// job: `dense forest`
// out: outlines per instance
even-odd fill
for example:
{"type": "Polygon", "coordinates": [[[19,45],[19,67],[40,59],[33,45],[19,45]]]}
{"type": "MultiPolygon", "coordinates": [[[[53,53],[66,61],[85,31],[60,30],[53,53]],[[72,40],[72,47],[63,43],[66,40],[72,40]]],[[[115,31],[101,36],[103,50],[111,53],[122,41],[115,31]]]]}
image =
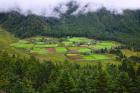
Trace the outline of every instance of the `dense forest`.
{"type": "Polygon", "coordinates": [[[90,12],[86,14],[71,15],[72,11],[73,12],[71,9],[75,10],[74,9],[73,6],[69,11],[64,14],[61,14],[60,18],[46,17],[37,16],[32,14],[28,15],[29,16],[24,16],[17,12],[13,11],[14,12],[5,13],[1,13],[0,16],[0,23],[2,26],[2,27],[11,32],[16,36],[23,38],[28,37],[39,35],[50,36],[62,37],[69,36],[82,36],[87,37],[100,39],[105,40],[107,39],[119,41],[127,44],[130,46],[132,46],[136,49],[134,50],[139,50],[140,43],[139,35],[140,37],[140,11],[138,10],[133,11],[127,10],[125,10],[123,14],[117,14],[114,12],[107,11],[105,8],[103,8],[96,12],[90,12]]]}
{"type": "Polygon", "coordinates": [[[73,63],[70,63],[66,61],[64,64],[58,64],[50,62],[46,62],[40,63],[38,60],[31,56],[30,58],[18,58],[20,57],[14,54],[12,55],[4,51],[0,51],[0,69],[1,67],[0,74],[0,87],[1,93],[139,93],[140,87],[140,68],[139,66],[136,70],[135,66],[136,65],[132,63],[127,61],[127,60],[123,61],[121,65],[107,65],[107,67],[103,67],[100,63],[96,65],[89,65],[81,66],[77,64],[73,63]]]}

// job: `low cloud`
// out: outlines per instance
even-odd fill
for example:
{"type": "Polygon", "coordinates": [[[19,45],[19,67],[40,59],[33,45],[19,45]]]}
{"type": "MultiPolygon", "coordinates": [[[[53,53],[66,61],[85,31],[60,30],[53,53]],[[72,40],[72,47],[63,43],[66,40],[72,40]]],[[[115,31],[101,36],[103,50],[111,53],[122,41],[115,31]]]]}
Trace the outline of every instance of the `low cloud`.
{"type": "Polygon", "coordinates": [[[17,11],[21,13],[22,14],[26,15],[30,13],[38,15],[46,16],[46,17],[50,16],[54,16],[58,17],[60,13],[65,13],[68,9],[68,8],[67,4],[72,1],[77,3],[76,4],[78,5],[77,11],[76,9],[73,13],[74,14],[78,14],[76,13],[82,12],[84,13],[89,12],[96,11],[101,8],[104,7],[108,10],[113,11],[115,10],[116,11],[119,13],[121,13],[124,11],[122,10],[128,9],[133,10],[140,9],[140,0],[0,0],[0,12],[4,12],[17,11]],[[59,13],[55,11],[53,10],[58,10],[59,12],[59,13]]]}

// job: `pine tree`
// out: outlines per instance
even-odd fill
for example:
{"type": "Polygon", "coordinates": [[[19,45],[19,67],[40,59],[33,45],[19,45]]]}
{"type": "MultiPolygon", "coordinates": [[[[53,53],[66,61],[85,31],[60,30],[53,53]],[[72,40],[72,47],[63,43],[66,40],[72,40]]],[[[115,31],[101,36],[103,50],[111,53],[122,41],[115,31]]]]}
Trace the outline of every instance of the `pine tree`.
{"type": "Polygon", "coordinates": [[[132,81],[129,77],[128,73],[124,72],[120,72],[119,76],[118,76],[116,84],[118,85],[117,90],[118,93],[128,93],[131,85],[132,81]]]}
{"type": "Polygon", "coordinates": [[[61,93],[72,93],[73,84],[70,77],[69,72],[68,74],[67,70],[63,70],[65,71],[62,71],[61,75],[58,79],[57,83],[58,91],[56,92],[61,93]]]}
{"type": "Polygon", "coordinates": [[[105,72],[101,70],[96,78],[96,82],[95,80],[96,84],[96,93],[108,93],[108,80],[105,72]]]}

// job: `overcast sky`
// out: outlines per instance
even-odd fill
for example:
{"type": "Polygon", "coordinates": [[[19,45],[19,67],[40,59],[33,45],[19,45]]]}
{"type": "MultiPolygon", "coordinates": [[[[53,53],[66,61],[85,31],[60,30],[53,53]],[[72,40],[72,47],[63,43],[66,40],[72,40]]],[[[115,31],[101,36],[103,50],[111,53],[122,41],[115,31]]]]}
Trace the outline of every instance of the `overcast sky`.
{"type": "MultiPolygon", "coordinates": [[[[67,9],[66,4],[72,0],[0,0],[0,12],[8,12],[12,10],[20,10],[20,14],[21,13],[26,15],[28,12],[32,12],[34,14],[46,16],[57,16],[60,14],[58,14],[53,11],[54,9],[55,8],[61,5],[61,7],[60,11],[63,12],[67,11],[67,9]]],[[[121,13],[123,10],[128,9],[134,10],[136,9],[140,9],[140,0],[74,0],[72,1],[76,1],[80,7],[79,7],[77,11],[74,12],[77,13],[79,11],[83,10],[83,7],[88,4],[88,7],[82,12],[95,11],[97,10],[102,7],[108,8],[106,9],[113,11],[111,10],[115,10],[121,13]]]]}

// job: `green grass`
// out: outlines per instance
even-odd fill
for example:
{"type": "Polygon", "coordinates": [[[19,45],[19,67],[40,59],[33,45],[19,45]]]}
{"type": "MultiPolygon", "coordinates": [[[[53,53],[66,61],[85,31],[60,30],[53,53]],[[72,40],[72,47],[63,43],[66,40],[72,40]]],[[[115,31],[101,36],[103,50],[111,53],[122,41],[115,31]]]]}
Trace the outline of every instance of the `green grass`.
{"type": "Polygon", "coordinates": [[[63,53],[67,52],[67,49],[64,47],[57,47],[55,48],[57,53],[63,53]]]}
{"type": "Polygon", "coordinates": [[[35,44],[40,45],[45,45],[45,42],[35,42],[35,44]]]}
{"type": "Polygon", "coordinates": [[[91,49],[84,47],[69,47],[69,50],[73,50],[80,53],[90,53],[91,51],[91,49]]]}
{"type": "Polygon", "coordinates": [[[41,39],[44,37],[40,36],[36,36],[38,37],[33,37],[31,38],[37,41],[43,40],[41,39]]]}
{"type": "Polygon", "coordinates": [[[82,43],[91,42],[92,40],[87,38],[79,37],[75,37],[71,38],[68,38],[68,41],[73,42],[77,42],[82,43]]]}
{"type": "Polygon", "coordinates": [[[30,42],[26,40],[19,40],[18,44],[19,43],[24,44],[28,44],[30,42]]]}
{"type": "Polygon", "coordinates": [[[3,50],[1,51],[6,51],[8,53],[12,55],[12,54],[17,55],[19,56],[17,57],[24,58],[29,58],[29,57],[28,53],[27,55],[25,51],[12,47],[11,48],[11,44],[12,44],[18,41],[18,38],[15,38],[12,34],[8,32],[4,29],[3,30],[0,26],[0,51],[3,50]]]}
{"type": "Polygon", "coordinates": [[[96,49],[105,49],[105,48],[109,49],[114,47],[117,46],[115,42],[111,41],[102,41],[100,42],[96,42],[98,43],[92,46],[92,47],[96,49]]]}
{"type": "Polygon", "coordinates": [[[67,56],[76,56],[80,54],[78,54],[67,54],[67,56]]]}
{"type": "Polygon", "coordinates": [[[47,54],[48,52],[46,49],[42,48],[33,48],[31,51],[31,53],[43,54],[47,54]]]}
{"type": "Polygon", "coordinates": [[[138,52],[126,49],[123,49],[121,50],[124,55],[128,57],[133,56],[140,56],[140,52],[138,52]]]}
{"type": "Polygon", "coordinates": [[[34,44],[29,44],[19,43],[15,43],[10,45],[13,47],[18,48],[23,48],[24,49],[29,48],[33,48],[34,44]]]}
{"type": "Polygon", "coordinates": [[[55,53],[51,54],[53,53],[49,53],[45,55],[37,55],[36,57],[40,60],[44,61],[44,60],[53,62],[58,64],[60,62],[65,62],[66,58],[67,59],[65,55],[61,53],[57,54],[58,53],[55,53]]]}
{"type": "Polygon", "coordinates": [[[43,44],[45,45],[41,44],[43,45],[35,45],[36,48],[42,48],[53,47],[57,47],[59,45],[55,44],[43,44]]]}
{"type": "Polygon", "coordinates": [[[93,54],[91,55],[85,55],[82,57],[86,60],[104,60],[109,59],[109,57],[105,55],[99,54],[93,54]]]}
{"type": "Polygon", "coordinates": [[[72,42],[68,41],[63,41],[62,43],[66,46],[72,46],[74,44],[72,42]]]}
{"type": "Polygon", "coordinates": [[[11,46],[9,45],[18,40],[17,38],[16,38],[8,32],[5,30],[1,28],[1,25],[0,28],[0,49],[1,49],[11,46]]]}
{"type": "Polygon", "coordinates": [[[91,51],[91,49],[87,48],[80,48],[79,47],[78,52],[83,53],[90,53],[91,51]]]}
{"type": "Polygon", "coordinates": [[[108,48],[108,49],[112,47],[116,46],[116,43],[112,41],[105,41],[97,42],[97,44],[94,43],[94,41],[96,41],[91,39],[78,37],[68,38],[61,40],[58,38],[54,39],[49,37],[50,38],[44,37],[45,38],[46,38],[50,44],[46,44],[45,42],[40,41],[41,37],[34,37],[34,43],[32,43],[29,41],[33,39],[32,37],[30,40],[30,38],[22,40],[21,40],[18,42],[10,45],[16,48],[20,48],[27,49],[30,51],[31,55],[35,55],[38,58],[42,60],[50,60],[56,62],[64,62],[66,60],[70,60],[72,62],[90,62],[101,61],[103,62],[108,60],[106,59],[111,59],[112,61],[112,58],[106,54],[91,54],[91,49],[97,49],[108,48]],[[73,42],[76,42],[81,44],[81,46],[73,46],[72,48],[73,42]],[[89,42],[93,42],[93,45],[88,45],[89,42]],[[51,52],[50,52],[52,48],[52,50],[53,51],[53,48],[55,52],[51,52]]]}

